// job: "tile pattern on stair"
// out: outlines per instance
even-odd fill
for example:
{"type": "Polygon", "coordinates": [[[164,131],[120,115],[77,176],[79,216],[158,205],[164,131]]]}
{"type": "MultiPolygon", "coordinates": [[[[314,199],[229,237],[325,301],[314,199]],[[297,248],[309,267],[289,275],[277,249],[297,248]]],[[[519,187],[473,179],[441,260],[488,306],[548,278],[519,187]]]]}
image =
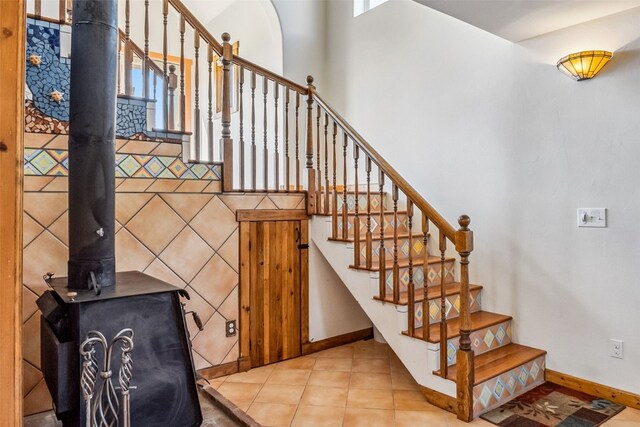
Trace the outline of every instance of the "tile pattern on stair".
{"type": "MultiPolygon", "coordinates": [[[[447,320],[459,317],[460,299],[460,294],[454,294],[446,296],[445,305],[445,312],[447,320]]],[[[429,312],[429,323],[432,324],[441,322],[441,300],[439,298],[429,300],[428,308],[429,312]]],[[[481,310],[481,289],[477,289],[470,292],[470,312],[473,313],[481,310]]],[[[422,311],[422,303],[415,303],[415,307],[417,327],[421,327],[423,319],[422,313],[418,314],[418,310],[422,311]]]]}
{"type": "MultiPolygon", "coordinates": [[[[477,356],[499,347],[505,346],[511,343],[511,320],[472,332],[470,336],[471,342],[471,347],[475,355],[477,356]]],[[[447,341],[447,361],[449,366],[456,364],[456,355],[459,348],[459,337],[451,339],[447,341]]]]}

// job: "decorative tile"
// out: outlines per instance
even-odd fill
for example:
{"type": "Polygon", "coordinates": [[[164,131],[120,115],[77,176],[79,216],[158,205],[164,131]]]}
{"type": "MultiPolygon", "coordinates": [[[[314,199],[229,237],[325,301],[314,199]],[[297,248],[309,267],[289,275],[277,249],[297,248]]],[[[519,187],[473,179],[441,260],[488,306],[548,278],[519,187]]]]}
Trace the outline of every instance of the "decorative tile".
{"type": "Polygon", "coordinates": [[[129,220],[125,226],[137,239],[145,243],[146,247],[150,249],[156,255],[160,254],[182,229],[186,224],[178,214],[165,203],[161,197],[156,195],[132,218],[129,220]]]}

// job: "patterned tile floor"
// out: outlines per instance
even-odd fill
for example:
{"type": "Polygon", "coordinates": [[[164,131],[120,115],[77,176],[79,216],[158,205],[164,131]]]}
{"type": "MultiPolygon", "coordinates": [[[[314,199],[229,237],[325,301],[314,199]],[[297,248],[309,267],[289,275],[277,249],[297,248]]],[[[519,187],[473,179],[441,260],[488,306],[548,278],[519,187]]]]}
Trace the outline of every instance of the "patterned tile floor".
{"type": "MultiPolygon", "coordinates": [[[[448,427],[469,425],[456,419],[454,415],[429,404],[419,391],[416,383],[388,346],[368,340],[336,348],[210,381],[213,387],[264,426],[308,426],[312,427],[331,426],[381,426],[421,426],[448,427]]],[[[625,427],[640,426],[640,410],[627,409],[603,426],[608,427],[625,427]]],[[[490,426],[494,425],[478,418],[470,426],[490,426]]]]}

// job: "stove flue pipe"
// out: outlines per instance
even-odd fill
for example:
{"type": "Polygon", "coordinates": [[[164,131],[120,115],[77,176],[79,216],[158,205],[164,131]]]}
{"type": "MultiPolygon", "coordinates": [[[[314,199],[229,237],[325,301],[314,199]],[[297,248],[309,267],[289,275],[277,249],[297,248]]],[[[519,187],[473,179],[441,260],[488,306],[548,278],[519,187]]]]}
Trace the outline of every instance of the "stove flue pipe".
{"type": "Polygon", "coordinates": [[[71,51],[69,155],[69,247],[68,280],[69,288],[80,289],[90,289],[93,281],[102,287],[115,285],[115,143],[117,80],[117,48],[118,38],[117,15],[117,0],[73,0],[72,43],[71,51]]]}

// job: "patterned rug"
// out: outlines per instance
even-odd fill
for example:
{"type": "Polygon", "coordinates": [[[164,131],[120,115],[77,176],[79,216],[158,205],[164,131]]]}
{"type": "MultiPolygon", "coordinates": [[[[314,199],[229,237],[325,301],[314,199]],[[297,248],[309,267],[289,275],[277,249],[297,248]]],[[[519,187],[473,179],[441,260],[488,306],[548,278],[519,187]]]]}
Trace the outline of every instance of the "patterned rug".
{"type": "Polygon", "coordinates": [[[573,390],[551,383],[547,382],[480,417],[498,426],[505,427],[592,427],[600,425],[623,410],[625,406],[578,391],[573,390]]]}

